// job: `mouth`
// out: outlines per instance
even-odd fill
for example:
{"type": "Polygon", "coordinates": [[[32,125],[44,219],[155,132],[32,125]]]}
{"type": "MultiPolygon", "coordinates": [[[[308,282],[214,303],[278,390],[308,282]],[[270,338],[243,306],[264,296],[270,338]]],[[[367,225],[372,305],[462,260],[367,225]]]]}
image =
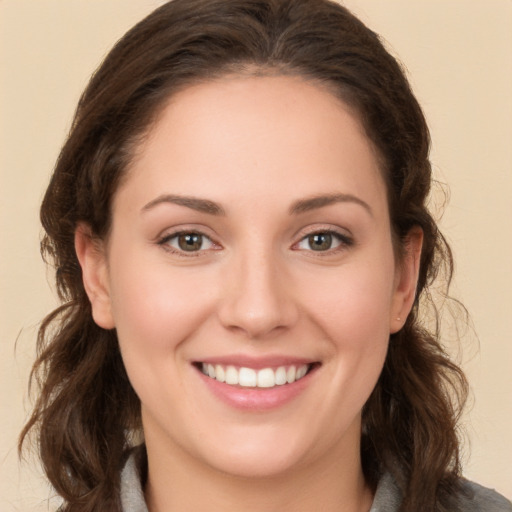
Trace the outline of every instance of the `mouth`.
{"type": "Polygon", "coordinates": [[[222,402],[232,408],[248,412],[261,412],[273,410],[292,402],[309,388],[314,380],[314,375],[322,363],[283,357],[270,357],[258,359],[241,356],[228,356],[218,360],[213,359],[193,362],[193,366],[208,390],[222,402]]]}
{"type": "Polygon", "coordinates": [[[319,363],[297,364],[282,365],[275,367],[270,366],[262,368],[254,368],[243,366],[216,364],[203,362],[199,362],[194,364],[204,375],[218,382],[239,388],[260,388],[264,389],[277,388],[289,385],[301,380],[319,366],[319,363]]]}

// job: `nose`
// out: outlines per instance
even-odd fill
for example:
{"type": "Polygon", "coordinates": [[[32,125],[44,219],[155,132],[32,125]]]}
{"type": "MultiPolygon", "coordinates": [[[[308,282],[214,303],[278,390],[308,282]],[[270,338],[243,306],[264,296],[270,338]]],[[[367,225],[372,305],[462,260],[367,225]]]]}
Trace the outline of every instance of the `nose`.
{"type": "Polygon", "coordinates": [[[293,284],[286,271],[270,253],[262,254],[255,254],[240,255],[235,262],[231,262],[229,270],[224,276],[222,299],[218,309],[218,316],[224,327],[233,331],[238,331],[251,339],[261,339],[271,336],[276,333],[291,328],[297,321],[299,316],[296,300],[293,290],[293,284]]]}

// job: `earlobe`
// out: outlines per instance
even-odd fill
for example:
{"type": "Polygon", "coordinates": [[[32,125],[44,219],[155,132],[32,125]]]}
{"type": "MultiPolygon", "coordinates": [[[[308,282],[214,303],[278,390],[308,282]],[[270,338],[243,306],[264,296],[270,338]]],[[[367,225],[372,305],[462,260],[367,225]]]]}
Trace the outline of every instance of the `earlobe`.
{"type": "Polygon", "coordinates": [[[93,318],[97,325],[105,329],[111,329],[115,327],[112,313],[110,292],[108,280],[108,269],[104,246],[102,242],[94,238],[88,225],[80,223],[75,231],[75,249],[82,271],[82,276],[84,287],[89,299],[91,306],[93,318]]]}
{"type": "Polygon", "coordinates": [[[390,333],[394,333],[400,330],[403,326],[413,306],[416,294],[423,241],[423,231],[418,227],[413,227],[408,234],[405,243],[405,252],[399,265],[397,272],[397,277],[394,294],[393,306],[391,311],[390,326],[390,333]]]}

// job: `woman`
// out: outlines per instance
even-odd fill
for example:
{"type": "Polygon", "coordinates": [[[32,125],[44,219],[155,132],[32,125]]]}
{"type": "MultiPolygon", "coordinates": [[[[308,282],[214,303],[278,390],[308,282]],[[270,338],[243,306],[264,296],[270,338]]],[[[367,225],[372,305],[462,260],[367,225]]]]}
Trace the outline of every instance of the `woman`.
{"type": "Polygon", "coordinates": [[[41,456],[48,477],[64,501],[63,510],[307,510],[384,511],[512,510],[505,498],[461,479],[456,423],[467,390],[464,375],[445,355],[436,335],[422,327],[419,306],[440,269],[451,273],[451,253],[424,205],[431,183],[428,130],[422,113],[397,62],[385,51],[378,38],[340,5],[320,0],[173,0],[142,21],[118,43],[92,79],[79,104],[72,131],[62,151],[41,209],[46,236],[42,246],[57,266],[57,285],[64,304],[44,321],[39,338],[41,353],[35,367],[42,379],[40,397],[25,431],[38,430],[41,456]]]}

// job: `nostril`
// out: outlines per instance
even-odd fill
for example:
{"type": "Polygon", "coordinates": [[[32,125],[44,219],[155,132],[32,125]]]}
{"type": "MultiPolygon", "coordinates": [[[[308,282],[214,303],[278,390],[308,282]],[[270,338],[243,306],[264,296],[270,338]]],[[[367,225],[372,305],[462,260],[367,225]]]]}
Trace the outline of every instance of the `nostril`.
{"type": "Polygon", "coordinates": [[[218,316],[223,326],[232,331],[238,331],[242,332],[251,339],[255,339],[279,333],[295,324],[298,318],[298,314],[293,304],[284,298],[280,300],[276,297],[266,297],[262,294],[252,294],[248,293],[227,299],[220,305],[218,312],[218,316]]]}

